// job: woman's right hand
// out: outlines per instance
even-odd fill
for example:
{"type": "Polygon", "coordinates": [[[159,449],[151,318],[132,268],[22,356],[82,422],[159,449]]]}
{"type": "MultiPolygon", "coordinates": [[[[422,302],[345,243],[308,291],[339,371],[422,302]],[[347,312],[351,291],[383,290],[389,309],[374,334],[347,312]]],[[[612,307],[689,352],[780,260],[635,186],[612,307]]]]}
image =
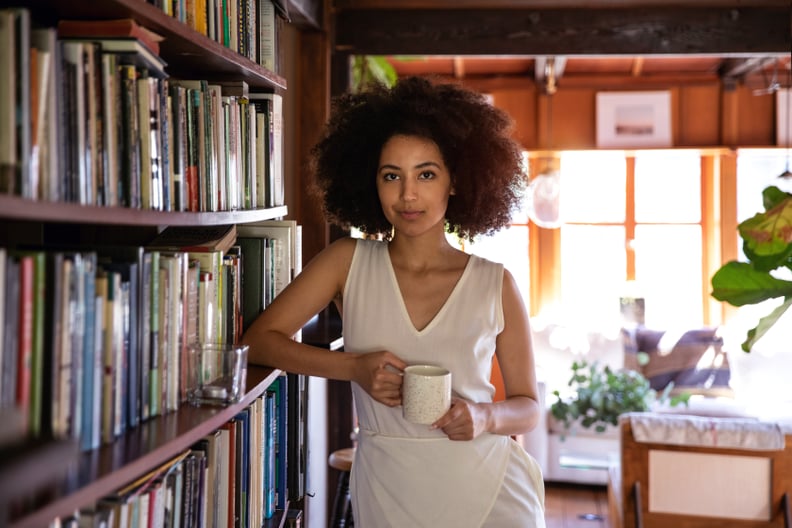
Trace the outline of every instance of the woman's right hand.
{"type": "Polygon", "coordinates": [[[373,399],[392,408],[401,404],[401,388],[403,376],[403,371],[407,364],[397,356],[387,351],[375,352],[358,354],[355,360],[354,372],[352,380],[362,387],[373,399]]]}

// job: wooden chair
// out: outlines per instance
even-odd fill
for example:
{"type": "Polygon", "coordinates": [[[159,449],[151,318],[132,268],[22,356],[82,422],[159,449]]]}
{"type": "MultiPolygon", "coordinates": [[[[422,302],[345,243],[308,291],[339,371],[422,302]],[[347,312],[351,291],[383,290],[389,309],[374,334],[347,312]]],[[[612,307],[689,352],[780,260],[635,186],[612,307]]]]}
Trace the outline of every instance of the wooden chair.
{"type": "Polygon", "coordinates": [[[775,527],[792,528],[792,515],[790,511],[792,491],[792,434],[784,435],[784,448],[776,450],[759,450],[736,448],[687,446],[636,441],[631,421],[623,416],[621,423],[621,456],[620,467],[611,469],[609,488],[609,508],[614,528],[711,528],[760,528],[775,527]],[[684,486],[691,482],[698,483],[693,491],[683,491],[684,486]],[[728,499],[730,494],[739,498],[728,499]]]}

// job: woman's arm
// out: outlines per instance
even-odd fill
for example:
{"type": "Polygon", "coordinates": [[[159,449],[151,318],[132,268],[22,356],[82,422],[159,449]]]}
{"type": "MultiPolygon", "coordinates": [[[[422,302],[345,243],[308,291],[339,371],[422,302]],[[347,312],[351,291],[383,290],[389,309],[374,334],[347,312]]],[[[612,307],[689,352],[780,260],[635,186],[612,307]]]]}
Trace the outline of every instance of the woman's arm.
{"type": "Polygon", "coordinates": [[[291,338],[315,315],[341,294],[354,251],[355,241],[351,239],[341,239],[328,246],[306,265],[302,271],[267,307],[254,321],[244,334],[241,341],[250,346],[249,356],[250,362],[275,367],[289,372],[337,379],[350,379],[345,373],[343,353],[330,351],[297,342],[291,338]]]}
{"type": "Polygon", "coordinates": [[[242,337],[241,342],[250,346],[249,359],[251,363],[265,365],[289,372],[340,380],[355,381],[377,400],[388,405],[398,405],[400,401],[399,389],[401,381],[400,375],[385,368],[389,364],[401,370],[406,364],[390,352],[362,354],[334,351],[297,342],[291,337],[315,315],[335,299],[341,297],[354,252],[356,241],[352,239],[340,239],[321,251],[256,319],[242,337]]]}

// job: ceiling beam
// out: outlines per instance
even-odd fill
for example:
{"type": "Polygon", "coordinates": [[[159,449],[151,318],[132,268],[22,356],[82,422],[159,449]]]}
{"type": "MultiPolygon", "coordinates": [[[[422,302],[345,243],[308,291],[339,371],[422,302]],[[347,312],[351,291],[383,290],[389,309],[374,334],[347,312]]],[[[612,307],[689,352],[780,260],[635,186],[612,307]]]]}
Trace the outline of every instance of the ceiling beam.
{"type": "Polygon", "coordinates": [[[671,55],[708,54],[737,56],[769,53],[788,54],[790,49],[790,7],[746,6],[740,7],[698,7],[694,8],[666,7],[591,9],[528,8],[522,9],[424,9],[418,11],[406,9],[344,9],[335,13],[335,45],[337,50],[355,54],[394,55],[638,55],[671,55]]]}

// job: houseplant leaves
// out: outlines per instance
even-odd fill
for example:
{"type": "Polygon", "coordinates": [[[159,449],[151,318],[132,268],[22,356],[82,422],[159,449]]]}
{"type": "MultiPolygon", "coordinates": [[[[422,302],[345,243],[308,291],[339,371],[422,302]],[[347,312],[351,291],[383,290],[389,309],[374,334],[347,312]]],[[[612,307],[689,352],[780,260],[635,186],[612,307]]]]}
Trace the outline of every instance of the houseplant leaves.
{"type": "Polygon", "coordinates": [[[755,328],[749,330],[746,341],[742,343],[742,350],[749,352],[755,343],[773,326],[792,303],[792,281],[780,279],[773,275],[774,271],[786,268],[792,270],[792,194],[787,193],[774,186],[770,186],[763,191],[763,202],[766,210],[741,223],[738,228],[741,237],[747,262],[732,261],[725,264],[714,274],[711,280],[713,290],[711,294],[715,299],[737,306],[760,303],[767,300],[782,297],[785,301],[769,314],[761,319],[755,328]]]}

